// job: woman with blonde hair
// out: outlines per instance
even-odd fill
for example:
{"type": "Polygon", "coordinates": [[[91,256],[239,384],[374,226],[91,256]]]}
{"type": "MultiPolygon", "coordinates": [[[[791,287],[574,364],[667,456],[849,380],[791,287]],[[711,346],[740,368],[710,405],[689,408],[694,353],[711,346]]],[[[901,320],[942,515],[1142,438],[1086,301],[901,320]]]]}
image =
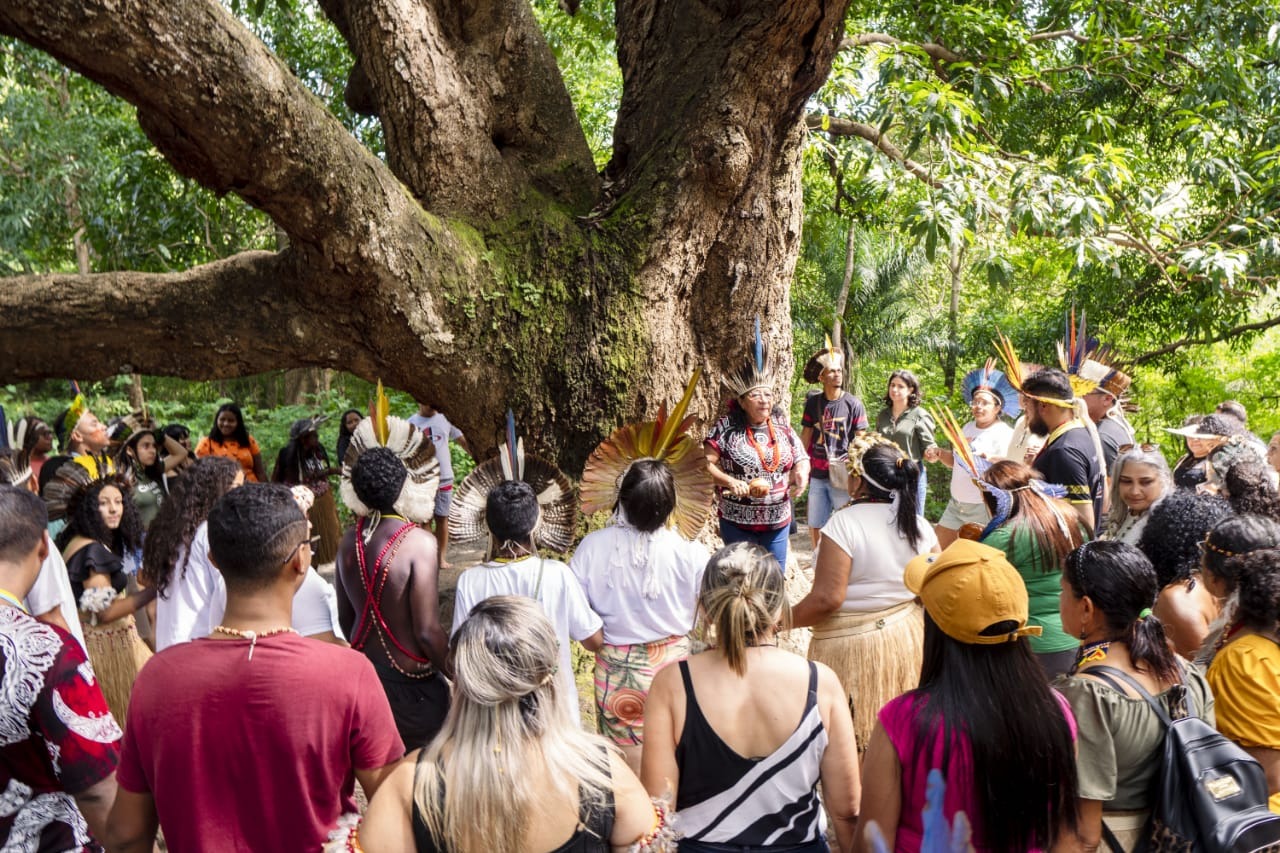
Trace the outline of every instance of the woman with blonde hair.
{"type": "Polygon", "coordinates": [[[666,816],[654,806],[623,759],[600,737],[583,732],[562,705],[567,700],[555,671],[559,657],[557,634],[536,601],[522,596],[494,596],[476,604],[454,638],[454,698],[441,732],[426,748],[409,753],[379,788],[349,849],[439,851],[454,853],[589,853],[635,849],[662,850],[666,816]]]}
{"type": "Polygon", "coordinates": [[[1120,541],[1136,546],[1150,517],[1149,510],[1175,489],[1173,475],[1161,450],[1153,445],[1143,444],[1134,446],[1122,452],[1115,460],[1109,498],[1109,511],[1100,538],[1120,541]]]}
{"type": "Polygon", "coordinates": [[[715,646],[657,674],[647,701],[642,777],[650,793],[656,796],[674,788],[683,853],[706,853],[724,850],[799,853],[828,852],[823,804],[836,823],[835,831],[840,851],[851,851],[860,798],[857,755],[852,721],[844,689],[831,669],[778,648],[776,633],[789,619],[784,580],[769,552],[754,543],[735,543],[714,554],[703,575],[699,604],[714,632],[715,646]],[[822,782],[823,802],[819,801],[816,786],[822,782]]]}

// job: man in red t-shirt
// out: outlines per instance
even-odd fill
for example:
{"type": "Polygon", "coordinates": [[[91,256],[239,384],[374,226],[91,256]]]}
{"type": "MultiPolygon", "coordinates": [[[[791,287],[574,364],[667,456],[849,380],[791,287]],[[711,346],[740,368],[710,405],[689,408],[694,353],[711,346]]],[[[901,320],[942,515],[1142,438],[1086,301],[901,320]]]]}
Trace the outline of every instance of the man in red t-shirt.
{"type": "Polygon", "coordinates": [[[114,771],[119,758],[120,729],[110,713],[81,645],[64,629],[37,621],[22,604],[50,551],[45,531],[47,516],[43,502],[29,490],[0,485],[0,755],[0,846],[3,850],[95,852],[103,848],[92,839],[104,837],[108,812],[116,790],[114,771]]]}
{"type": "Polygon", "coordinates": [[[227,600],[224,618],[209,637],[173,646],[155,656],[139,675],[132,694],[119,775],[120,790],[110,818],[112,849],[150,851],[159,825],[172,852],[242,850],[318,851],[343,814],[355,814],[354,780],[371,796],[404,751],[387,700],[370,662],[358,652],[298,636],[290,626],[293,597],[311,565],[307,522],[287,486],[251,483],[220,498],[208,518],[210,557],[225,579],[227,600]]]}

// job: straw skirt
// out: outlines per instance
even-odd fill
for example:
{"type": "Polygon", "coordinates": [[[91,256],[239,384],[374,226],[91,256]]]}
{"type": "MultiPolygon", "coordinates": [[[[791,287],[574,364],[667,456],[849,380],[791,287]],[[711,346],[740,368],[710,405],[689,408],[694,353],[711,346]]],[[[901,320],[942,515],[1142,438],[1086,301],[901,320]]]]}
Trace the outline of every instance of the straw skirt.
{"type": "Polygon", "coordinates": [[[891,700],[917,686],[921,669],[923,645],[923,609],[915,600],[877,612],[854,613],[840,612],[814,627],[808,655],[809,659],[825,664],[837,674],[849,698],[859,753],[864,752],[881,708],[891,700]]]}

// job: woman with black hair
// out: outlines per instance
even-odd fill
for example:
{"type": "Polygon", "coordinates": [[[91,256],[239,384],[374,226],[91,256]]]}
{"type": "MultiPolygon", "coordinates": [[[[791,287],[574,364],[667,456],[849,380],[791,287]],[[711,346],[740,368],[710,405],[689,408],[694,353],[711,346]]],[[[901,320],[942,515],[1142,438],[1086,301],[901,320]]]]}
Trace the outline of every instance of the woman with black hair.
{"type": "Polygon", "coordinates": [[[1123,850],[1133,850],[1139,841],[1156,792],[1154,781],[1160,770],[1166,728],[1152,708],[1126,685],[1122,693],[1089,672],[1093,665],[1104,664],[1124,671],[1172,711],[1174,686],[1185,684],[1192,712],[1212,725],[1214,721],[1214,699],[1204,678],[1196,668],[1180,665],[1167,639],[1160,619],[1152,613],[1159,587],[1156,571],[1142,551],[1118,541],[1089,542],[1069,554],[1063,575],[1060,605],[1064,630],[1081,638],[1082,644],[1074,672],[1053,685],[1069,700],[1078,726],[1079,838],[1087,850],[1099,849],[1105,831],[1114,835],[1123,850]]]}
{"type": "Polygon", "coordinates": [[[216,455],[233,459],[241,466],[246,482],[267,482],[267,477],[258,443],[248,432],[241,409],[236,403],[230,402],[222,405],[217,411],[213,425],[208,435],[201,439],[196,450],[197,457],[216,455]]]}
{"type": "Polygon", "coordinates": [[[1231,565],[1230,573],[1238,579],[1236,604],[1231,623],[1222,636],[1222,643],[1206,676],[1216,699],[1217,728],[1237,743],[1262,765],[1267,777],[1271,811],[1280,813],[1280,702],[1280,608],[1280,550],[1269,548],[1230,558],[1226,562],[1231,565]]]}
{"type": "Polygon", "coordinates": [[[613,517],[607,527],[585,536],[568,564],[586,594],[588,605],[603,620],[603,645],[597,650],[594,677],[598,730],[622,750],[632,768],[639,773],[641,750],[644,740],[644,704],[654,677],[664,666],[687,657],[690,651],[688,636],[695,622],[698,592],[710,552],[702,543],[688,541],[667,525],[677,501],[675,478],[667,464],[656,459],[640,459],[631,464],[621,481],[613,517]]]}
{"type": "Polygon", "coordinates": [[[920,467],[893,444],[873,434],[852,440],[849,455],[851,505],[835,513],[822,530],[811,592],[792,609],[795,627],[814,626],[808,658],[831,666],[850,695],[860,751],[866,748],[876,714],[884,703],[917,685],[922,649],[922,610],[902,581],[905,564],[919,554],[938,550],[935,532],[919,512],[917,501],[920,467]]]}
{"type": "Polygon", "coordinates": [[[313,500],[307,513],[313,532],[320,538],[313,556],[314,565],[320,565],[332,562],[336,559],[341,532],[336,504],[329,477],[342,473],[341,469],[330,465],[328,457],[319,440],[317,427],[326,419],[322,416],[295,420],[291,425],[288,442],[279,452],[271,477],[272,481],[292,486],[303,486],[311,491],[313,500]]]}
{"type": "Polygon", "coordinates": [[[136,629],[135,612],[156,596],[149,590],[131,596],[125,594],[128,577],[123,559],[142,547],[143,528],[124,482],[114,479],[88,480],[81,467],[67,464],[68,475],[86,477],[67,503],[67,524],[56,540],[65,561],[73,592],[80,611],[86,649],[112,714],[123,726],[127,713],[129,695],[138,672],[152,655],[136,629]]]}
{"type": "Polygon", "coordinates": [[[225,601],[220,577],[209,556],[207,518],[217,500],[244,481],[243,471],[235,460],[214,456],[198,460],[188,473],[174,483],[170,497],[162,506],[149,531],[143,552],[142,581],[158,595],[155,630],[156,650],[161,651],[171,645],[207,636],[218,623],[225,601]]]}
{"type": "Polygon", "coordinates": [[[1258,514],[1280,522],[1280,496],[1264,463],[1256,459],[1244,458],[1232,465],[1222,473],[1222,495],[1227,499],[1236,514],[1258,514]]]}
{"type": "MultiPolygon", "coordinates": [[[[1058,600],[1062,567],[1068,554],[1088,539],[1088,534],[1073,507],[1066,501],[1041,494],[1037,489],[1039,475],[1021,462],[1003,460],[993,463],[982,476],[982,480],[1010,494],[1011,503],[1007,518],[986,533],[982,543],[1002,551],[1021,576],[1030,598],[1029,624],[1040,627],[1043,633],[1029,638],[1028,644],[1050,679],[1068,672],[1074,663],[1078,641],[1062,629],[1058,600]]],[[[998,513],[995,496],[984,490],[983,497],[994,519],[998,513]]]]}
{"type": "Polygon", "coordinates": [[[1222,497],[1189,490],[1176,490],[1149,510],[1150,517],[1137,545],[1154,567],[1160,586],[1159,596],[1153,607],[1176,651],[1186,659],[1195,659],[1220,611],[1219,603],[1200,580],[1201,544],[1215,523],[1231,514],[1230,506],[1222,497]]]}
{"type": "Polygon", "coordinates": [[[355,409],[348,409],[342,413],[338,425],[338,433],[335,451],[335,463],[340,469],[343,464],[351,441],[352,434],[363,418],[362,413],[355,409]]]}
{"type": "Polygon", "coordinates": [[[1196,659],[1198,665],[1208,668],[1224,641],[1223,636],[1234,622],[1242,564],[1236,558],[1255,551],[1280,548],[1280,523],[1268,517],[1252,514],[1226,516],[1214,526],[1200,545],[1203,584],[1218,601],[1222,602],[1220,615],[1213,625],[1196,659]]]}
{"type": "Polygon", "coordinates": [[[144,529],[148,529],[158,513],[161,505],[168,494],[168,475],[179,468],[187,459],[188,451],[174,439],[152,429],[140,429],[131,433],[121,446],[116,458],[116,468],[133,481],[132,497],[144,529]],[[167,452],[164,456],[160,455],[158,444],[162,439],[167,452]]]}
{"type": "Polygon", "coordinates": [[[924,513],[927,490],[927,473],[922,464],[925,452],[937,446],[934,435],[936,426],[932,417],[921,404],[923,397],[919,381],[910,370],[900,369],[892,371],[888,380],[886,393],[883,399],[884,406],[877,415],[876,429],[879,434],[896,444],[919,469],[917,501],[920,513],[924,513]]]}
{"type": "Polygon", "coordinates": [[[1049,849],[1076,831],[1077,791],[1074,749],[1075,723],[1065,700],[1051,689],[1026,640],[1040,632],[1028,622],[1028,595],[1018,572],[997,549],[962,538],[940,554],[916,557],[906,566],[905,584],[924,601],[924,652],[919,687],[889,702],[880,711],[864,763],[858,850],[873,850],[865,829],[874,821],[892,851],[919,851],[925,832],[923,815],[930,772],[937,768],[947,784],[942,810],[949,824],[957,812],[965,813],[972,829],[972,849],[994,853],[1022,853],[1049,849]]]}
{"type": "Polygon", "coordinates": [[[166,460],[168,453],[168,439],[172,439],[186,451],[186,455],[180,463],[172,470],[166,470],[166,486],[171,485],[173,481],[196,463],[196,456],[192,447],[189,428],[182,423],[172,423],[163,427],[157,435],[158,446],[162,460],[166,460]]]}

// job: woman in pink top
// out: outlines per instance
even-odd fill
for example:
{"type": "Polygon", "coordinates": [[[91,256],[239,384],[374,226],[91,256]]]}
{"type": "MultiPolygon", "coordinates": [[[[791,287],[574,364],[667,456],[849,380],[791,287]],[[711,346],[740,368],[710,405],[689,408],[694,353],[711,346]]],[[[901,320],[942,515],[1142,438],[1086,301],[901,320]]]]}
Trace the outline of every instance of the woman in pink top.
{"type": "Polygon", "coordinates": [[[972,829],[972,849],[980,853],[1020,853],[1052,849],[1057,839],[1074,839],[1076,816],[1075,724],[1066,701],[1050,688],[1024,637],[1038,634],[1042,628],[1028,625],[1028,597],[1022,578],[999,550],[961,538],[940,554],[921,555],[906,565],[905,584],[922,599],[925,609],[924,657],[919,688],[890,701],[881,711],[864,760],[862,808],[855,851],[874,850],[869,826],[875,824],[888,848],[901,853],[920,851],[924,834],[923,817],[929,771],[939,769],[946,783],[943,814],[953,824],[961,812],[972,829]]]}

